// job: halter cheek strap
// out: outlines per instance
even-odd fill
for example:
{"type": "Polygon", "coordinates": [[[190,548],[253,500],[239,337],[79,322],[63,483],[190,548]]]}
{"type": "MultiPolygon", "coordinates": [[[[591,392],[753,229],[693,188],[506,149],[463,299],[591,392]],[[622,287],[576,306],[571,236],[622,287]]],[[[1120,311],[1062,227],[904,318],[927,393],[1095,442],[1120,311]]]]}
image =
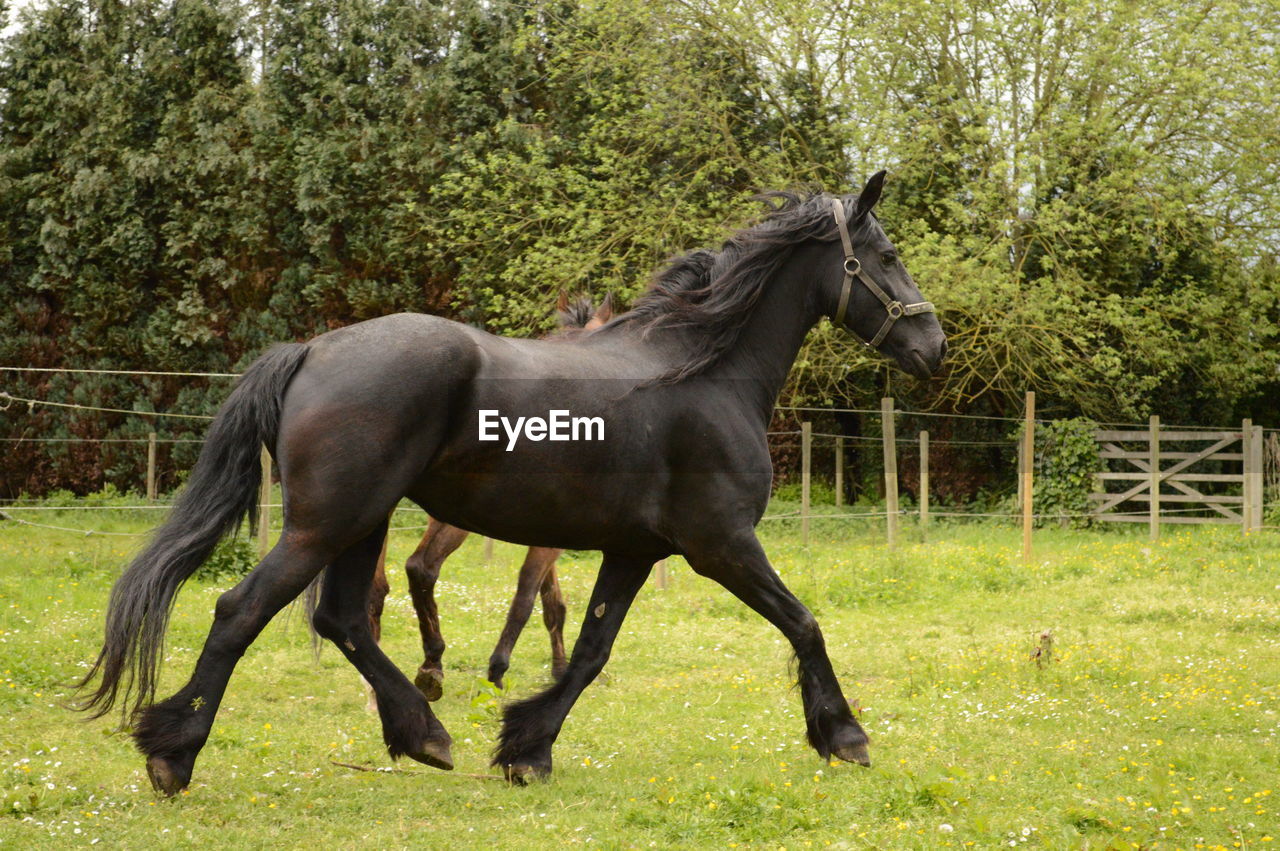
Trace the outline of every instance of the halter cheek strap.
{"type": "Polygon", "coordinates": [[[854,253],[843,204],[839,198],[832,198],[831,203],[844,253],[844,277],[836,310],[832,317],[833,323],[838,327],[842,325],[850,298],[853,279],[857,277],[884,306],[887,316],[875,335],[870,341],[862,340],[866,346],[875,348],[884,340],[896,321],[904,316],[935,312],[932,302],[921,302],[904,305],[899,301],[893,299],[868,275],[862,269],[860,263],[854,253]]]}

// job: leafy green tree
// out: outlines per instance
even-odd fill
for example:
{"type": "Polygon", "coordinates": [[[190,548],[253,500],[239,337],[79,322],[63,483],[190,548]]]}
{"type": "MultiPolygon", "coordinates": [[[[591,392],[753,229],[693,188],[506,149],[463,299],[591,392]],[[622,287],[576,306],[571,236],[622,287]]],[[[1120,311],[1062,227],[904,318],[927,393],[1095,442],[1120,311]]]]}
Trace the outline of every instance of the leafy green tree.
{"type": "Polygon", "coordinates": [[[456,308],[501,332],[523,334],[546,327],[548,294],[561,288],[636,295],[656,267],[673,254],[721,239],[725,221],[740,220],[750,208],[744,198],[755,188],[758,165],[772,156],[757,125],[758,105],[742,90],[740,69],[710,35],[672,29],[666,8],[633,0],[612,0],[590,7],[551,6],[525,18],[506,44],[515,55],[489,61],[540,70],[528,108],[505,113],[441,180],[432,206],[450,211],[439,225],[439,245],[457,254],[456,308]]]}

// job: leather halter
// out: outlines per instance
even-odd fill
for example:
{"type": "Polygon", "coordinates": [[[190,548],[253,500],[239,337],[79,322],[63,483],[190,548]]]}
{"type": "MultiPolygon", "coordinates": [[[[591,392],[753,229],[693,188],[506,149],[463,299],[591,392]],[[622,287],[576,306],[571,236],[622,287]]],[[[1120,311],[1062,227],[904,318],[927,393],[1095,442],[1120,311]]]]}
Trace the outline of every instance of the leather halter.
{"type": "Polygon", "coordinates": [[[904,316],[935,312],[932,302],[920,302],[905,305],[889,296],[874,280],[862,270],[860,262],[854,254],[843,203],[840,198],[832,198],[831,203],[844,253],[844,277],[837,307],[831,321],[838,327],[842,325],[850,297],[853,278],[857,277],[884,306],[887,316],[874,337],[869,341],[864,340],[850,327],[850,332],[867,346],[875,348],[884,340],[896,321],[904,316]]]}

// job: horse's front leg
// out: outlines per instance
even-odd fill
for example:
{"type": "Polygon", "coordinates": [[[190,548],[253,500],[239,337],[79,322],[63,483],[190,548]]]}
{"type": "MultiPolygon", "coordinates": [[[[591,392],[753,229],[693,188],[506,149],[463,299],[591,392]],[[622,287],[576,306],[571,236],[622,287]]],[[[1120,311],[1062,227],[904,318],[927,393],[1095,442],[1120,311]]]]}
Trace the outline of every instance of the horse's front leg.
{"type": "MultiPolygon", "coordinates": [[[[543,585],[548,572],[554,572],[555,562],[562,551],[558,549],[539,547],[530,547],[519,573],[516,592],[509,607],[506,623],[489,661],[488,680],[500,688],[503,686],[503,677],[509,667],[511,653],[531,614],[535,599],[543,585]]],[[[553,657],[553,678],[563,671],[563,650],[561,646],[560,672],[555,670],[553,657]]],[[[553,656],[555,637],[553,632],[553,656]]]]}
{"type": "Polygon", "coordinates": [[[809,744],[826,760],[833,756],[869,767],[868,738],[855,718],[835,676],[818,623],[812,614],[786,587],[770,564],[754,532],[749,530],[726,540],[689,553],[688,560],[695,571],[718,582],[779,629],[793,646],[798,663],[799,684],[805,713],[809,744]]]}
{"type": "Polygon", "coordinates": [[[551,750],[565,718],[581,693],[603,669],[618,631],[635,596],[645,582],[656,559],[625,557],[605,553],[582,626],[563,677],[538,695],[509,705],[505,708],[499,744],[495,751],[493,766],[500,766],[509,780],[520,783],[550,775],[552,767],[551,750]]]}

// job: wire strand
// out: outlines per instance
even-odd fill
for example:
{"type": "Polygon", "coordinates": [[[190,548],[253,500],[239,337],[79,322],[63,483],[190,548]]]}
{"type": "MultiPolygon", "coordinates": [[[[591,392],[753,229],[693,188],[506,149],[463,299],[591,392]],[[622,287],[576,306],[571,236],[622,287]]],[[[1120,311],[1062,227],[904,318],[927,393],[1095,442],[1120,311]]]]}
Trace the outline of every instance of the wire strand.
{"type": "Polygon", "coordinates": [[[80,405],[72,403],[65,403],[30,399],[14,396],[6,392],[0,391],[0,401],[25,403],[29,406],[41,405],[69,409],[128,414],[147,417],[164,417],[203,420],[213,420],[214,416],[161,412],[151,412],[112,408],[80,405]]]}
{"type": "Polygon", "coordinates": [[[220,373],[165,371],[127,370],[94,369],[84,368],[52,368],[0,366],[0,372],[21,372],[75,374],[94,374],[148,376],[197,377],[239,378],[242,373],[220,373]]]}

